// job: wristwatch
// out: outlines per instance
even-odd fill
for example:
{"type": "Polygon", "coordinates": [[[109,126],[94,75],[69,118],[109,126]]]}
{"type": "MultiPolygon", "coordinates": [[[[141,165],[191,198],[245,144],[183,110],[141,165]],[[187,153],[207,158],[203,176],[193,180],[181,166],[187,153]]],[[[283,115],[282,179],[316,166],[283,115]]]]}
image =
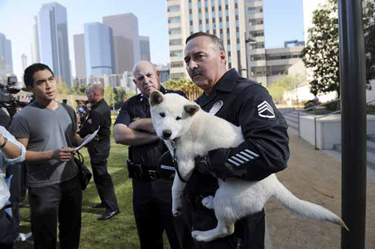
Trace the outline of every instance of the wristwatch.
{"type": "Polygon", "coordinates": [[[4,141],[2,145],[0,145],[0,149],[4,147],[6,144],[8,140],[6,137],[4,137],[4,141]]]}

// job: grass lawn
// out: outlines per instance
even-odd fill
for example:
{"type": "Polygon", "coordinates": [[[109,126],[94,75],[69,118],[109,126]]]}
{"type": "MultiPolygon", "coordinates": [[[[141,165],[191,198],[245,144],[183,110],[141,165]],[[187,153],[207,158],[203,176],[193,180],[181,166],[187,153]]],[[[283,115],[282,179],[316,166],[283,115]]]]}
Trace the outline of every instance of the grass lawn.
{"type": "MultiPolygon", "coordinates": [[[[108,168],[115,186],[115,190],[119,206],[121,213],[109,220],[101,221],[96,220],[104,211],[104,209],[92,209],[90,205],[101,202],[94,183],[92,179],[83,194],[82,219],[82,228],[81,233],[80,248],[85,249],[121,249],[135,249],[140,248],[133,212],[132,201],[132,186],[131,181],[128,177],[128,173],[126,169],[127,147],[122,145],[115,144],[112,135],[111,146],[111,150],[109,159],[108,168]]],[[[29,208],[21,208],[20,212],[21,220],[21,232],[25,233],[30,232],[29,213],[29,208]]],[[[15,244],[14,248],[17,249],[33,248],[33,243],[31,239],[15,244]]],[[[85,164],[90,168],[90,162],[87,151],[85,148],[81,151],[85,158],[85,164]]],[[[170,248],[165,237],[164,237],[165,248],[170,248]]]]}

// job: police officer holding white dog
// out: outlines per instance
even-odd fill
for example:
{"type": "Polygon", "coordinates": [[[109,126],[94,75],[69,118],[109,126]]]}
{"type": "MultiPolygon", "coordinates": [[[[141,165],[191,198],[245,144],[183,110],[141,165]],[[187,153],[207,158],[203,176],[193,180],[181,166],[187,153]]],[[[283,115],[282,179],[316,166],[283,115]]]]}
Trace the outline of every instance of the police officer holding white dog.
{"type": "MultiPolygon", "coordinates": [[[[286,168],[289,155],[287,128],[286,122],[274,104],[271,97],[265,88],[253,81],[241,77],[235,69],[227,70],[226,63],[227,57],[221,40],[214,35],[200,32],[191,35],[186,39],[185,58],[186,68],[193,82],[205,92],[196,100],[202,109],[226,120],[237,126],[241,126],[245,141],[236,148],[211,150],[206,158],[196,158],[196,169],[187,183],[185,190],[183,211],[191,230],[197,230],[204,231],[216,228],[217,222],[214,212],[204,207],[200,201],[207,196],[214,195],[218,187],[216,178],[226,179],[230,177],[251,181],[257,181],[286,168]]],[[[265,226],[265,215],[264,210],[253,215],[243,218],[236,223],[234,235],[229,236],[206,243],[196,242],[192,248],[209,249],[234,248],[244,248],[259,249],[264,248],[265,226]]],[[[185,244],[191,243],[192,237],[187,235],[185,244]]]]}

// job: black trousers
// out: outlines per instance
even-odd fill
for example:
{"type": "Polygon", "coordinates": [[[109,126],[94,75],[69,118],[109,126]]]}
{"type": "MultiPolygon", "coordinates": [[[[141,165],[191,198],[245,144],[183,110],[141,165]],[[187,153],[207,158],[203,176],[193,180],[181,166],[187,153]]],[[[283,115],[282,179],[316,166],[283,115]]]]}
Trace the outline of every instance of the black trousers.
{"type": "Polygon", "coordinates": [[[59,232],[60,248],[65,249],[74,249],[79,247],[81,223],[82,191],[78,176],[65,182],[44,187],[34,188],[33,187],[29,188],[29,200],[31,215],[31,229],[34,240],[34,249],[55,249],[57,242],[57,225],[59,222],[59,232]]]}
{"type": "MultiPolygon", "coordinates": [[[[260,212],[244,218],[236,222],[235,227],[235,231],[232,235],[209,242],[198,242],[193,239],[190,233],[184,233],[181,244],[184,245],[182,249],[264,249],[265,225],[265,216],[264,209],[260,212]]],[[[214,229],[217,225],[217,220],[213,210],[209,210],[201,204],[202,197],[190,197],[184,196],[183,202],[183,211],[182,215],[189,227],[190,231],[197,230],[204,231],[214,229]]]]}
{"type": "Polygon", "coordinates": [[[184,221],[180,218],[175,219],[172,214],[171,189],[173,181],[161,179],[149,180],[145,180],[133,179],[133,205],[138,234],[141,246],[141,249],[163,249],[163,240],[162,235],[164,230],[166,232],[171,249],[179,249],[180,247],[176,231],[181,231],[184,227],[184,221]]]}
{"type": "Polygon", "coordinates": [[[93,174],[93,178],[101,201],[105,206],[107,211],[110,212],[118,210],[118,206],[113,183],[110,175],[107,169],[107,160],[109,156],[110,146],[110,140],[106,141],[100,142],[93,147],[88,147],[88,151],[90,156],[90,160],[92,168],[93,174]]]}

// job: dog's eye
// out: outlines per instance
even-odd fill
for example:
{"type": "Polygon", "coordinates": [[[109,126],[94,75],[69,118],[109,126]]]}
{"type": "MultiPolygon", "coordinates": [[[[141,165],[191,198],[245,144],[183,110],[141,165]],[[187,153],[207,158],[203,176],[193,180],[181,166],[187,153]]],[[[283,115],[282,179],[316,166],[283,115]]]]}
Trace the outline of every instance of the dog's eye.
{"type": "Polygon", "coordinates": [[[163,119],[165,117],[165,113],[161,112],[163,113],[159,113],[159,114],[163,119]]]}
{"type": "Polygon", "coordinates": [[[176,120],[181,120],[181,117],[178,117],[177,115],[176,120]]]}

